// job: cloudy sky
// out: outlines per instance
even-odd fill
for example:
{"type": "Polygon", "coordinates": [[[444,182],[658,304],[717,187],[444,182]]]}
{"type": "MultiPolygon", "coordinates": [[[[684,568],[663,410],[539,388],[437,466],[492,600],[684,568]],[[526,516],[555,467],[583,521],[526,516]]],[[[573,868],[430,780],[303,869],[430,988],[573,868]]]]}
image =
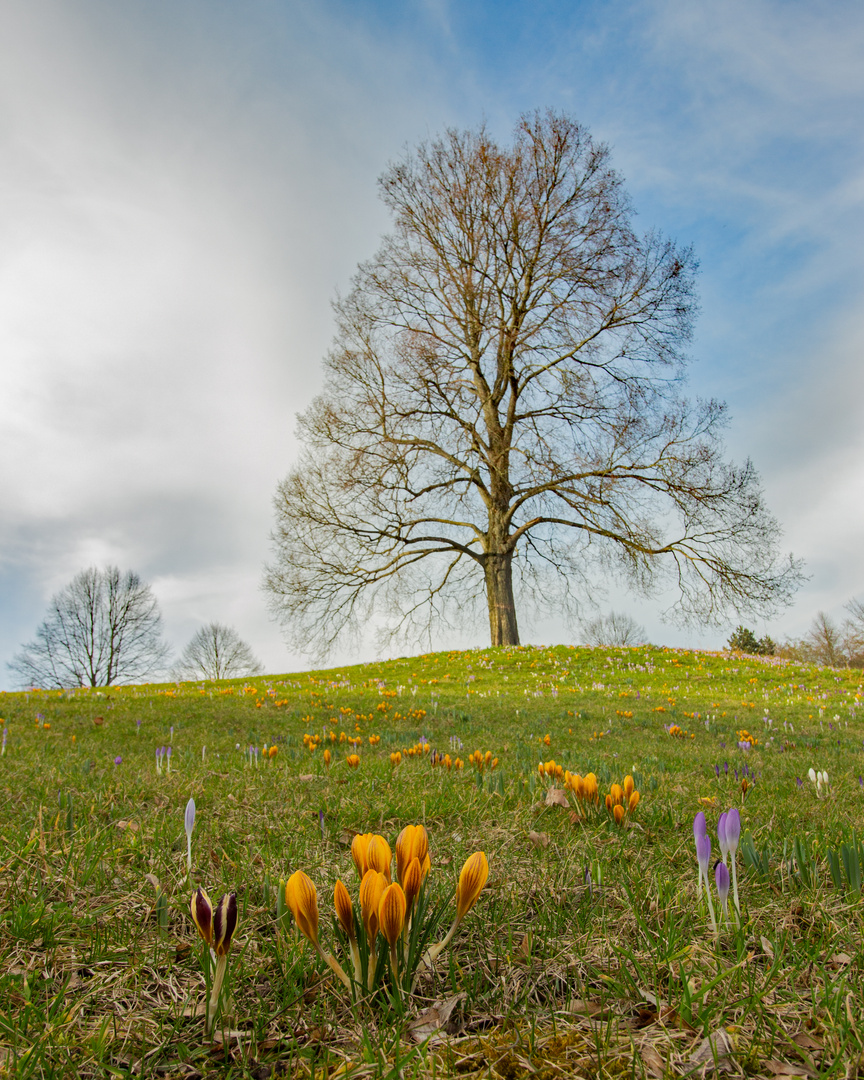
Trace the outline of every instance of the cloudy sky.
{"type": "MultiPolygon", "coordinates": [[[[51,595],[85,565],[111,563],[136,570],[155,587],[171,642],[180,647],[202,623],[215,619],[235,625],[272,672],[302,668],[303,658],[287,652],[260,593],[276,484],[295,458],[294,419],[320,387],[320,362],[333,332],[330,302],[389,226],[375,178],[405,148],[450,126],[486,124],[505,141],[521,111],[548,107],[569,112],[611,147],[643,224],[694,246],[701,264],[701,316],[694,345],[691,391],[725,398],[731,407],[730,454],[754,459],[790,549],[805,558],[810,579],[787,614],[757,629],[777,637],[804,632],[817,609],[841,615],[843,602],[864,592],[864,9],[858,0],[727,0],[711,5],[690,0],[535,0],[532,4],[483,0],[182,0],[0,0],[0,688],[13,688],[4,663],[34,633],[51,595]]],[[[688,634],[660,623],[661,602],[629,607],[657,642],[715,646],[725,633],[688,634]]],[[[563,638],[561,627],[540,623],[524,636],[537,642],[563,638]]],[[[489,632],[481,625],[465,641],[483,645],[489,632]]]]}

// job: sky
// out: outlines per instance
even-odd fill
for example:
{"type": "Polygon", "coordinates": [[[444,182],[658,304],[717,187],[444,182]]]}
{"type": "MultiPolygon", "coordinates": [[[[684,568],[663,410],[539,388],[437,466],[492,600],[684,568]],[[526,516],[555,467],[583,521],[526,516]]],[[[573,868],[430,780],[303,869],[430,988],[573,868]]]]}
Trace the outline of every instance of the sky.
{"type": "MultiPolygon", "coordinates": [[[[334,332],[331,303],[389,227],[375,184],[386,165],[423,139],[483,122],[506,143],[521,112],[537,109],[565,110],[609,146],[638,213],[637,224],[693,246],[700,263],[700,316],[692,349],[689,393],[726,399],[733,417],[726,436],[731,458],[753,457],[788,549],[805,560],[808,579],[785,614],[753,628],[777,639],[802,635],[819,609],[839,619],[849,598],[864,596],[864,124],[864,7],[856,0],[728,0],[712,5],[683,0],[514,3],[506,0],[146,0],[0,0],[4,29],[0,39],[0,690],[16,685],[4,664],[34,633],[52,595],[85,566],[112,564],[136,571],[154,587],[168,637],[178,651],[201,625],[214,620],[233,625],[272,673],[304,669],[307,659],[286,649],[259,585],[270,548],[275,487],[296,460],[295,419],[322,387],[322,361],[334,332]]],[[[659,620],[665,604],[597,593],[601,610],[628,610],[656,643],[718,648],[731,630],[684,631],[659,620]]],[[[573,632],[552,619],[523,627],[527,642],[571,641],[573,632]]],[[[377,648],[368,640],[332,656],[336,664],[373,657],[377,648]]],[[[489,628],[479,624],[441,645],[486,645],[489,628]]]]}

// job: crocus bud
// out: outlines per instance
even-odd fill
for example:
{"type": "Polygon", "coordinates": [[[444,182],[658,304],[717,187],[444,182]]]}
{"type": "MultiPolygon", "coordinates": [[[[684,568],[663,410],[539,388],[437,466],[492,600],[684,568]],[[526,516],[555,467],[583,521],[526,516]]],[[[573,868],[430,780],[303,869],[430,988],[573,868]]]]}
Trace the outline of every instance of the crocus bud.
{"type": "Polygon", "coordinates": [[[729,848],[726,833],[727,812],[720,815],[717,830],[722,863],[725,864],[729,848]]]}
{"type": "Polygon", "coordinates": [[[605,804],[607,811],[611,812],[613,805],[613,801],[611,793],[610,793],[605,796],[605,804]]]}
{"type": "Polygon", "coordinates": [[[361,881],[369,868],[367,858],[367,852],[368,846],[373,834],[369,833],[355,835],[351,845],[351,851],[352,859],[361,881]]]}
{"type": "Polygon", "coordinates": [[[194,799],[190,797],[185,810],[185,829],[187,836],[191,837],[194,828],[196,809],[194,799]]]}
{"type": "Polygon", "coordinates": [[[815,784],[817,780],[816,774],[815,770],[811,767],[808,772],[808,776],[811,781],[815,784]]]}
{"type": "Polygon", "coordinates": [[[727,811],[725,827],[727,846],[730,853],[734,857],[740,837],[741,824],[739,811],[735,807],[727,811]]]}
{"type": "Polygon", "coordinates": [[[369,869],[364,876],[360,886],[359,895],[361,914],[370,946],[373,946],[379,930],[378,909],[381,897],[387,887],[387,883],[383,874],[373,869],[369,869]]]}
{"type": "Polygon", "coordinates": [[[201,937],[208,946],[213,946],[213,910],[212,903],[204,890],[199,887],[192,896],[191,905],[191,915],[201,937]]]}
{"type": "Polygon", "coordinates": [[[724,862],[718,862],[715,872],[715,879],[718,893],[727,921],[729,916],[728,909],[728,897],[730,886],[730,877],[728,868],[724,862]]]}
{"type": "Polygon", "coordinates": [[[464,864],[460,874],[456,892],[457,912],[456,921],[460,922],[470,910],[476,901],[488,878],[489,868],[485,853],[478,851],[471,855],[464,864]]]}
{"type": "Polygon", "coordinates": [[[613,808],[613,813],[616,824],[621,824],[625,816],[625,808],[620,804],[615,804],[613,808]]]}
{"type": "Polygon", "coordinates": [[[299,929],[317,948],[318,945],[318,930],[319,916],[317,902],[317,893],[314,883],[303,871],[297,870],[288,880],[286,884],[286,900],[299,929]]]}
{"type": "Polygon", "coordinates": [[[694,838],[698,840],[699,837],[707,835],[707,826],[704,812],[700,811],[695,815],[693,823],[693,830],[694,838]]]}
{"type": "Polygon", "coordinates": [[[353,910],[351,899],[347,889],[343,882],[337,879],[334,890],[334,905],[338,919],[349,941],[353,941],[355,937],[353,910]]]}
{"type": "Polygon", "coordinates": [[[634,790],[629,796],[628,805],[628,811],[632,813],[636,808],[640,799],[640,794],[638,790],[634,790]]]}
{"type": "Polygon", "coordinates": [[[326,767],[329,767],[331,762],[331,752],[329,748],[326,748],[323,753],[323,761],[326,767]]]}
{"type": "Polygon", "coordinates": [[[406,825],[400,833],[395,844],[395,850],[398,880],[404,885],[404,877],[406,869],[413,859],[417,858],[422,864],[428,853],[428,836],[425,829],[422,825],[406,825]]]}
{"type": "Polygon", "coordinates": [[[697,858],[699,865],[701,874],[707,879],[708,868],[710,863],[711,843],[710,838],[706,835],[701,835],[696,838],[696,844],[697,858]]]}
{"type": "Polygon", "coordinates": [[[632,775],[627,775],[624,780],[623,787],[623,791],[626,799],[629,800],[630,796],[635,788],[635,783],[632,775]]]}
{"type": "Polygon", "coordinates": [[[623,803],[624,796],[624,792],[622,787],[616,783],[611,785],[610,792],[612,803],[614,805],[618,805],[623,803]]]}
{"type": "Polygon", "coordinates": [[[389,885],[391,877],[391,869],[392,853],[389,845],[384,837],[376,834],[372,836],[368,844],[366,854],[366,862],[368,869],[373,869],[384,875],[389,885]]]}
{"type": "Polygon", "coordinates": [[[406,897],[399,883],[393,883],[384,890],[379,901],[378,912],[378,920],[380,929],[392,949],[398,940],[404,926],[406,911],[406,897]]]}
{"type": "Polygon", "coordinates": [[[409,914],[412,909],[414,901],[420,890],[424,876],[419,859],[414,857],[402,875],[401,882],[406,898],[406,907],[409,914]]]}
{"type": "Polygon", "coordinates": [[[226,956],[230,949],[233,934],[236,928],[238,915],[237,908],[236,895],[232,893],[223,895],[213,914],[213,947],[218,957],[226,956]]]}

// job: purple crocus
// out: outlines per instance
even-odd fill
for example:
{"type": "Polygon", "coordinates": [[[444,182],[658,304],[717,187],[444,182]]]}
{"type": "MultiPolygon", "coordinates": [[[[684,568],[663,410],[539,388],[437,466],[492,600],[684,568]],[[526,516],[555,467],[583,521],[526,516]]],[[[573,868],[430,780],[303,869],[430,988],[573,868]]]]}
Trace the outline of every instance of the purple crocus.
{"type": "Polygon", "coordinates": [[[727,923],[729,922],[728,897],[730,885],[730,877],[728,868],[724,862],[718,862],[715,871],[715,880],[718,893],[727,923]]]}
{"type": "Polygon", "coordinates": [[[740,917],[740,906],[737,882],[736,859],[736,852],[740,837],[741,825],[739,811],[734,807],[726,814],[726,838],[729,852],[733,886],[734,901],[736,912],[740,917]]]}
{"type": "Polygon", "coordinates": [[[170,764],[172,751],[172,747],[169,745],[166,750],[166,758],[167,762],[166,767],[166,773],[170,773],[170,764]]]}
{"type": "Polygon", "coordinates": [[[115,757],[114,762],[115,766],[119,766],[122,762],[122,756],[119,755],[115,757]]]}
{"type": "MultiPolygon", "coordinates": [[[[699,857],[699,845],[700,839],[704,838],[707,834],[707,826],[704,813],[701,811],[695,815],[693,823],[693,833],[696,844],[697,852],[697,860],[699,857]]],[[[700,860],[700,867],[697,885],[697,893],[701,898],[703,877],[700,860]]],[[[710,845],[709,847],[709,856],[710,854],[710,845]]]]}
{"type": "Polygon", "coordinates": [[[191,837],[194,829],[196,809],[194,799],[194,797],[190,797],[185,809],[184,820],[184,826],[187,837],[187,863],[188,873],[191,879],[192,860],[191,853],[191,837]]]}
{"type": "Polygon", "coordinates": [[[727,813],[723,812],[720,816],[717,829],[718,839],[721,856],[721,861],[725,864],[729,848],[726,833],[726,827],[727,813]]]}
{"type": "Polygon", "coordinates": [[[696,850],[699,869],[700,895],[701,893],[701,884],[704,878],[705,888],[705,894],[708,903],[712,932],[716,937],[716,922],[711,895],[710,883],[708,876],[708,869],[710,864],[711,850],[711,842],[710,837],[706,835],[696,836],[696,850]]]}

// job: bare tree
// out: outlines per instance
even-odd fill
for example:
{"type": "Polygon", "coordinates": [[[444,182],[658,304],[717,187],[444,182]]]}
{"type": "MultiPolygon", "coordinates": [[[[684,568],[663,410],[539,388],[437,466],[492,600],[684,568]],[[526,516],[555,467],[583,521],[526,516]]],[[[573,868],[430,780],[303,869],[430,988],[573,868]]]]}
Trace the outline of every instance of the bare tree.
{"type": "Polygon", "coordinates": [[[845,606],[849,616],[844,622],[843,629],[849,665],[858,668],[864,667],[864,602],[854,597],[845,606]]]}
{"type": "Polygon", "coordinates": [[[52,598],[47,616],[37,630],[35,640],[24,646],[8,665],[24,686],[54,687],[99,686],[142,681],[163,671],[170,651],[162,639],[161,615],[152,589],[133,572],[121,573],[118,568],[110,566],[104,569],[92,568],[82,571],[63,589],[52,598]]]}
{"type": "Polygon", "coordinates": [[[263,580],[273,611],[299,647],[325,652],[338,636],[377,613],[395,633],[423,628],[451,613],[465,620],[472,601],[485,594],[492,644],[518,644],[517,599],[574,612],[593,571],[619,571],[643,593],[671,578],[680,596],[671,615],[715,623],[727,609],[768,613],[788,603],[801,578],[798,563],[778,557],[779,525],[766,509],[753,465],[726,463],[720,434],[726,407],[714,401],[691,404],[678,395],[694,313],[694,257],[653,233],[637,235],[621,179],[610,166],[608,150],[567,117],[551,114],[523,116],[510,147],[498,146],[487,130],[449,132],[388,168],[379,184],[395,225],[372,260],[358,268],[350,293],[336,302],[337,333],[326,363],[325,389],[298,422],[305,452],[277,489],[274,557],[263,580]]]}
{"type": "Polygon", "coordinates": [[[598,646],[619,647],[628,647],[646,643],[646,630],[634,619],[625,613],[613,612],[600,616],[583,624],[582,634],[585,644],[598,646]]]}
{"type": "Polygon", "coordinates": [[[212,622],[197,631],[184,649],[172,673],[179,679],[203,679],[214,680],[245,677],[260,674],[263,668],[249,646],[234,629],[216,622],[212,622]]]}

